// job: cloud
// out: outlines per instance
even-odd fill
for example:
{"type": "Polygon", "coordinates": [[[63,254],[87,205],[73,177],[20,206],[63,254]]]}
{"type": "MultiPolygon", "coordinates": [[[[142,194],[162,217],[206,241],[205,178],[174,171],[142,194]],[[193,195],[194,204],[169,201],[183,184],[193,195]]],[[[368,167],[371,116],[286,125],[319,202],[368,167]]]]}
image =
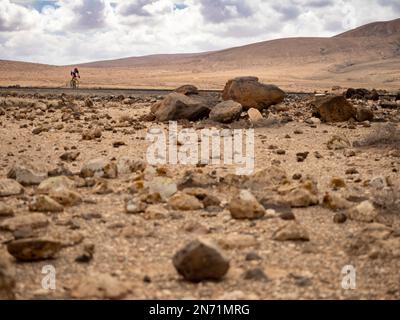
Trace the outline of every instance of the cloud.
{"type": "Polygon", "coordinates": [[[62,65],[106,59],[164,53],[179,53],[215,50],[278,38],[305,36],[331,36],[370,22],[399,18],[400,4],[399,0],[281,0],[277,1],[255,0],[0,0],[0,59],[21,60],[62,65]]]}

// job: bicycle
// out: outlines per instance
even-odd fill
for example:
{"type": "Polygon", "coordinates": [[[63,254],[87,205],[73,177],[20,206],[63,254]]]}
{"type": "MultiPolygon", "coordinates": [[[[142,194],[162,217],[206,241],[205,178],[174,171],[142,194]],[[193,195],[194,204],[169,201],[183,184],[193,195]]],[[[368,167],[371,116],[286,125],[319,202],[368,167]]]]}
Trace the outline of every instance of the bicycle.
{"type": "Polygon", "coordinates": [[[77,78],[73,78],[73,80],[72,78],[69,84],[71,88],[75,89],[79,88],[79,82],[77,78]]]}

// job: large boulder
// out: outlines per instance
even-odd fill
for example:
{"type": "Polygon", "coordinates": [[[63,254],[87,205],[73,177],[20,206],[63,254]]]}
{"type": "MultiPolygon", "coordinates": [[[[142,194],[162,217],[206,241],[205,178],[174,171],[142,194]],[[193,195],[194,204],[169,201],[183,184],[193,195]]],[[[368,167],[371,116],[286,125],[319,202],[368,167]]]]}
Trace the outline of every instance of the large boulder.
{"type": "Polygon", "coordinates": [[[319,97],[313,102],[314,106],[314,111],[313,115],[319,117],[322,121],[327,122],[340,122],[347,121],[352,118],[356,119],[357,112],[356,108],[350,103],[342,96],[338,95],[339,96],[333,96],[319,97]]]}
{"type": "Polygon", "coordinates": [[[185,119],[191,121],[195,121],[209,116],[211,109],[218,103],[217,99],[210,95],[202,94],[198,94],[186,95],[174,92],[166,96],[166,98],[160,102],[154,104],[151,109],[152,114],[154,114],[157,120],[162,121],[185,119]]]}
{"type": "Polygon", "coordinates": [[[240,117],[242,110],[242,106],[241,104],[231,100],[227,100],[227,101],[222,102],[215,106],[211,111],[209,116],[211,120],[223,123],[229,123],[236,120],[240,117]]]}
{"type": "Polygon", "coordinates": [[[189,85],[185,85],[178,87],[180,88],[175,89],[174,92],[179,93],[186,95],[191,95],[198,94],[198,88],[192,85],[187,84],[189,85]]]}
{"type": "Polygon", "coordinates": [[[246,111],[251,108],[255,108],[261,110],[275,104],[281,103],[285,97],[285,93],[281,89],[274,85],[268,85],[259,82],[257,77],[240,77],[228,81],[224,89],[222,96],[224,100],[233,100],[241,104],[246,111]]]}

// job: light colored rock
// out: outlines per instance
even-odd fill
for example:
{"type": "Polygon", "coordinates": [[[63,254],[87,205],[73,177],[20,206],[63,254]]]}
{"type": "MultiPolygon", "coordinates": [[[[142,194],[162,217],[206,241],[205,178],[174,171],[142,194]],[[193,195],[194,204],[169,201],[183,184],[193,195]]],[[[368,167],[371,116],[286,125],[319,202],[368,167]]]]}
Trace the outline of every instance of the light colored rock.
{"type": "Polygon", "coordinates": [[[291,191],[286,195],[282,197],[282,202],[289,204],[292,207],[307,207],[319,204],[319,200],[317,196],[308,190],[302,187],[297,188],[291,191]]]}
{"type": "Polygon", "coordinates": [[[62,205],[48,196],[44,195],[39,195],[38,197],[37,195],[29,205],[29,209],[30,211],[43,212],[61,212],[64,210],[62,205]]]}
{"type": "Polygon", "coordinates": [[[37,189],[38,194],[39,193],[46,194],[54,190],[61,188],[74,189],[76,184],[75,181],[65,176],[57,176],[55,177],[51,177],[41,182],[37,189]]]}
{"type": "Polygon", "coordinates": [[[7,177],[11,179],[14,179],[21,184],[25,186],[33,185],[37,185],[47,178],[47,171],[41,170],[30,165],[16,165],[8,172],[7,177]]]}
{"type": "Polygon", "coordinates": [[[378,213],[374,206],[370,201],[366,200],[348,210],[348,214],[349,219],[362,222],[373,222],[378,217],[378,213]]]}
{"type": "Polygon", "coordinates": [[[0,218],[7,217],[15,216],[14,215],[14,210],[9,206],[6,203],[0,202],[0,218]]]}
{"type": "Polygon", "coordinates": [[[222,248],[227,250],[238,249],[242,249],[252,247],[258,247],[260,244],[255,237],[251,235],[241,234],[229,234],[222,237],[221,237],[216,240],[217,244],[222,248]]]}
{"type": "Polygon", "coordinates": [[[226,259],[219,248],[209,241],[202,239],[204,240],[198,240],[192,241],[174,255],[173,260],[173,264],[179,274],[181,274],[187,281],[198,282],[206,280],[219,280],[223,278],[228,271],[229,267],[229,262],[227,258],[226,259]]]}
{"type": "Polygon", "coordinates": [[[165,201],[167,200],[177,192],[177,186],[176,182],[172,179],[167,177],[159,176],[161,177],[155,177],[149,181],[145,181],[144,186],[149,189],[150,194],[151,193],[156,193],[160,194],[161,198],[165,201]]]}
{"type": "Polygon", "coordinates": [[[263,120],[264,119],[261,113],[258,109],[252,108],[251,107],[248,111],[248,116],[250,121],[254,124],[259,122],[263,120]]]}
{"type": "Polygon", "coordinates": [[[168,216],[168,210],[164,208],[164,206],[159,204],[155,204],[153,205],[149,205],[146,209],[143,216],[146,220],[155,220],[166,219],[168,216]]]}
{"type": "Polygon", "coordinates": [[[0,179],[0,197],[12,196],[13,195],[18,195],[22,193],[24,189],[17,181],[10,179],[0,179]]]}
{"type": "Polygon", "coordinates": [[[371,187],[380,190],[378,189],[382,189],[388,186],[387,179],[384,177],[378,176],[380,177],[376,177],[372,178],[369,184],[371,187]]]}
{"type": "Polygon", "coordinates": [[[118,177],[118,171],[117,166],[115,163],[103,158],[97,158],[87,161],[82,168],[80,173],[81,177],[85,178],[92,177],[104,178],[113,179],[118,177]]]}
{"type": "Polygon", "coordinates": [[[49,194],[50,198],[51,198],[56,201],[60,204],[66,206],[74,206],[79,204],[83,201],[82,200],[81,196],[76,192],[67,188],[62,187],[57,189],[52,190],[49,194]]]}
{"type": "Polygon", "coordinates": [[[169,202],[168,202],[171,208],[175,210],[189,211],[190,210],[198,210],[203,208],[203,204],[195,197],[191,195],[185,193],[179,192],[170,198],[169,202]]]}
{"type": "Polygon", "coordinates": [[[144,202],[140,201],[140,199],[135,198],[126,202],[125,207],[126,213],[131,214],[136,214],[144,212],[146,210],[147,206],[144,202]]]}
{"type": "Polygon", "coordinates": [[[33,213],[31,214],[21,215],[11,218],[9,218],[0,223],[0,230],[14,231],[21,228],[26,228],[26,227],[34,229],[45,227],[49,224],[49,220],[44,214],[40,213],[33,213]]]}
{"type": "Polygon", "coordinates": [[[14,240],[7,244],[7,249],[10,254],[20,261],[37,261],[50,259],[54,258],[57,253],[62,249],[62,243],[58,241],[49,239],[41,238],[29,238],[27,239],[14,240]]]}
{"type": "Polygon", "coordinates": [[[232,199],[229,204],[229,210],[233,218],[238,219],[259,219],[265,215],[265,211],[264,207],[260,204],[251,192],[247,190],[241,190],[238,196],[232,199]]]}
{"type": "Polygon", "coordinates": [[[329,96],[316,98],[314,103],[315,109],[314,113],[319,115],[319,116],[323,122],[341,122],[346,121],[352,118],[356,119],[356,110],[352,104],[345,99],[341,94],[337,96],[329,96]]]}
{"type": "Polygon", "coordinates": [[[114,277],[108,274],[100,273],[93,273],[88,276],[83,277],[71,290],[71,297],[77,299],[121,299],[125,297],[130,291],[130,290],[126,282],[122,282],[114,277]]]}
{"type": "Polygon", "coordinates": [[[212,109],[209,115],[209,117],[211,120],[223,123],[228,123],[232,122],[236,120],[240,117],[242,110],[242,108],[241,104],[236,102],[232,100],[228,100],[218,104],[213,108],[212,109]]]}
{"type": "Polygon", "coordinates": [[[296,221],[291,221],[286,224],[282,227],[277,230],[273,235],[273,240],[280,241],[308,241],[310,240],[309,235],[306,229],[296,221]]]}

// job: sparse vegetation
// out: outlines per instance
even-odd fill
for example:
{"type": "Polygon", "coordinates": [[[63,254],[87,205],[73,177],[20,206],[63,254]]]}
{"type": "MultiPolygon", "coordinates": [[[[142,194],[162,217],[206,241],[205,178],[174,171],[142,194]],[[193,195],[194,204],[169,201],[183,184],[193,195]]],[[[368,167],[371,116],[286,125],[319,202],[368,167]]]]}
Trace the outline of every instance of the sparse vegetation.
{"type": "Polygon", "coordinates": [[[369,134],[360,140],[354,142],[354,147],[360,147],[375,146],[373,147],[389,146],[394,147],[400,149],[400,128],[395,123],[389,122],[390,123],[383,124],[378,126],[369,134]]]}

